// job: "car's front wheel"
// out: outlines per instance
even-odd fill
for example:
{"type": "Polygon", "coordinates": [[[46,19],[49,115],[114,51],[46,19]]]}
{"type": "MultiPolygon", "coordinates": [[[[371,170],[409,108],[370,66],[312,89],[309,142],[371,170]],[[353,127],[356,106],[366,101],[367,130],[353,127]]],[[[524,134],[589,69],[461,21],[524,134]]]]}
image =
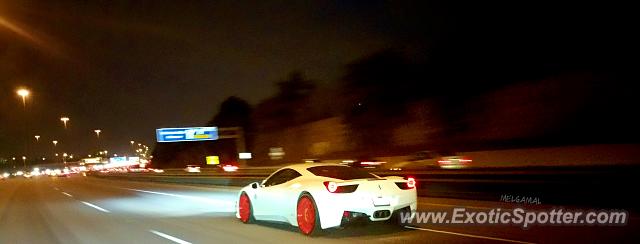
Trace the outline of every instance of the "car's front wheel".
{"type": "Polygon", "coordinates": [[[304,193],[299,197],[297,205],[297,217],[298,227],[301,232],[306,235],[319,235],[322,230],[320,224],[319,214],[314,200],[312,196],[308,193],[304,193]]]}
{"type": "Polygon", "coordinates": [[[244,223],[250,223],[254,222],[254,218],[253,216],[251,202],[247,194],[243,192],[240,196],[238,204],[238,211],[240,218],[240,220],[244,223]]]}

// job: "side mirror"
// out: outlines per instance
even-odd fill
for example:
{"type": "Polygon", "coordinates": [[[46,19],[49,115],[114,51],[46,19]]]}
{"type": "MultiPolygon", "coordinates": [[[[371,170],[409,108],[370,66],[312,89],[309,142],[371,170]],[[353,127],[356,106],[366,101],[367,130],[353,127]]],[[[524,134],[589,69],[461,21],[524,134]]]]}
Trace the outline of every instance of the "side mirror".
{"type": "Polygon", "coordinates": [[[253,182],[252,184],[251,182],[251,186],[253,189],[257,189],[259,186],[259,184],[257,182],[253,182]]]}

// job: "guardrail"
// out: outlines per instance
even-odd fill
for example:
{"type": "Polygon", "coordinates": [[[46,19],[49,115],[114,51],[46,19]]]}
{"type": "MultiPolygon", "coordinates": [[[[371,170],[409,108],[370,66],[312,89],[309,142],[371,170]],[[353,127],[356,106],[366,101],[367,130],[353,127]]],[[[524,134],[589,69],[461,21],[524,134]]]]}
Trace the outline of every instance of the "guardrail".
{"type": "MultiPolygon", "coordinates": [[[[418,192],[420,196],[429,197],[441,197],[498,201],[504,196],[537,198],[542,204],[560,204],[628,208],[640,206],[640,201],[633,197],[626,198],[625,195],[632,194],[628,187],[633,186],[640,172],[640,166],[615,166],[589,167],[543,167],[480,169],[448,170],[394,171],[371,171],[380,176],[411,176],[416,178],[418,182],[418,192]]],[[[260,169],[246,169],[231,173],[214,171],[206,169],[199,173],[188,173],[181,169],[169,169],[162,173],[92,174],[97,177],[182,184],[214,185],[223,186],[244,186],[254,182],[260,182],[278,168],[262,168],[260,169]]]]}

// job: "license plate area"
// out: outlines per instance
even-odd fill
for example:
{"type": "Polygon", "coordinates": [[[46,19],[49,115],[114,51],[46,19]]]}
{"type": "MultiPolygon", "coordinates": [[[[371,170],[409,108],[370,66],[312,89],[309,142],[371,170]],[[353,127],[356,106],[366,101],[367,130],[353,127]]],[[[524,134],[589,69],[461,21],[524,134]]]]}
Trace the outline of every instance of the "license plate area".
{"type": "Polygon", "coordinates": [[[390,204],[390,199],[386,197],[384,197],[378,196],[380,197],[375,197],[372,199],[373,205],[377,207],[380,206],[389,206],[390,204]]]}

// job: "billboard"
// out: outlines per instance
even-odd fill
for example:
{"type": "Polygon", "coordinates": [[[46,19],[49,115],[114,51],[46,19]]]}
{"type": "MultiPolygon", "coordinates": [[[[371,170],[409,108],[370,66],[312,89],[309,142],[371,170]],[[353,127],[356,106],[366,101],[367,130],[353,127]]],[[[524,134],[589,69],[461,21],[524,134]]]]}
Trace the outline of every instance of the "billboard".
{"type": "Polygon", "coordinates": [[[188,127],[186,128],[164,128],[156,129],[157,142],[170,142],[193,141],[218,140],[218,132],[217,127],[188,127]]]}

